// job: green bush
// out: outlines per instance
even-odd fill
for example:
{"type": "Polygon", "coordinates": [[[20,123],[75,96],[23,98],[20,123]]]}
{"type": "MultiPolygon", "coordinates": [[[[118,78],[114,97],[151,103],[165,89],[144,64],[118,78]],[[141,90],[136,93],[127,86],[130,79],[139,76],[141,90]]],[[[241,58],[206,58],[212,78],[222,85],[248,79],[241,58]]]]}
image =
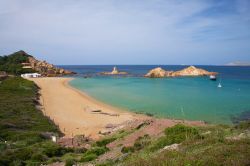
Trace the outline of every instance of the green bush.
{"type": "Polygon", "coordinates": [[[106,138],[96,142],[96,145],[99,146],[105,146],[111,142],[112,142],[117,139],[113,137],[111,138],[106,138]]]}
{"type": "Polygon", "coordinates": [[[32,153],[31,160],[36,161],[42,161],[40,162],[45,161],[46,161],[48,157],[44,154],[40,152],[37,152],[33,154],[32,153]]]}
{"type": "Polygon", "coordinates": [[[99,156],[103,154],[109,150],[105,147],[95,147],[91,149],[90,149],[86,152],[84,153],[81,159],[82,162],[91,161],[95,159],[99,156]]]}
{"type": "Polygon", "coordinates": [[[77,163],[76,162],[74,159],[67,159],[65,163],[65,166],[71,166],[77,163]]]}
{"type": "Polygon", "coordinates": [[[121,150],[122,153],[127,153],[136,151],[135,150],[135,148],[130,146],[128,147],[123,147],[121,150]]]}
{"type": "Polygon", "coordinates": [[[96,154],[98,156],[103,154],[109,150],[105,147],[95,147],[89,150],[85,153],[86,155],[91,154],[96,154]]]}
{"type": "Polygon", "coordinates": [[[96,154],[86,154],[88,155],[84,155],[81,159],[80,161],[82,162],[86,162],[94,160],[98,157],[97,156],[96,154]]]}

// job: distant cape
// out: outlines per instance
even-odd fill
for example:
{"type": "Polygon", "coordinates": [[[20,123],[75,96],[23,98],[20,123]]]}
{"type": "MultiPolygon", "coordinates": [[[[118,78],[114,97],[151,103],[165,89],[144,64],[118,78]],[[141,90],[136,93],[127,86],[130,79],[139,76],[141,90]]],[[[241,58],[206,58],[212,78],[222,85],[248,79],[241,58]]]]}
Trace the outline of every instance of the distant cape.
{"type": "Polygon", "coordinates": [[[250,66],[250,62],[234,61],[236,62],[231,62],[225,65],[228,66],[250,66]]]}

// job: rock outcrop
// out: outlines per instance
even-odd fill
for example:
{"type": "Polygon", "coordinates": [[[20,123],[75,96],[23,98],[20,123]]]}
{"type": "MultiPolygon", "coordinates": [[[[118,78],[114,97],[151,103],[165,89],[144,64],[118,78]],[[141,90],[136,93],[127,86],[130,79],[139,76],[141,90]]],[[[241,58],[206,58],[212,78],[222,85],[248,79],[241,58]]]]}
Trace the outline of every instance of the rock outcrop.
{"type": "Polygon", "coordinates": [[[145,76],[145,77],[154,78],[161,78],[170,76],[170,74],[174,71],[167,71],[159,67],[155,68],[149,71],[145,76]]]}
{"type": "Polygon", "coordinates": [[[202,76],[215,75],[218,73],[214,72],[210,72],[203,69],[197,68],[194,66],[190,66],[186,68],[179,71],[173,72],[172,75],[173,77],[184,76],[202,76]]]}
{"type": "Polygon", "coordinates": [[[210,72],[203,69],[197,68],[194,66],[190,66],[186,68],[178,71],[167,71],[159,67],[156,68],[149,71],[145,76],[146,77],[155,78],[172,77],[189,76],[202,76],[215,75],[218,73],[214,72],[210,72]]]}
{"type": "Polygon", "coordinates": [[[102,75],[120,75],[129,74],[126,72],[122,72],[118,71],[118,70],[115,66],[112,71],[113,72],[101,72],[102,75]]]}
{"type": "MultiPolygon", "coordinates": [[[[22,51],[18,51],[11,54],[10,55],[0,56],[1,65],[0,66],[0,70],[2,70],[8,74],[18,75],[28,73],[38,73],[42,75],[43,76],[59,76],[71,74],[75,74],[74,72],[66,70],[62,68],[60,68],[48,63],[45,61],[40,61],[38,60],[34,57],[21,50],[22,51]]],[[[0,75],[3,75],[1,71],[0,75]]],[[[5,76],[0,76],[3,77],[5,76]]]]}
{"type": "Polygon", "coordinates": [[[40,61],[36,59],[33,57],[28,57],[28,62],[29,60],[28,64],[29,63],[32,69],[38,72],[44,76],[53,76],[64,75],[75,74],[74,72],[60,68],[57,67],[52,64],[48,63],[45,61],[40,61]]]}

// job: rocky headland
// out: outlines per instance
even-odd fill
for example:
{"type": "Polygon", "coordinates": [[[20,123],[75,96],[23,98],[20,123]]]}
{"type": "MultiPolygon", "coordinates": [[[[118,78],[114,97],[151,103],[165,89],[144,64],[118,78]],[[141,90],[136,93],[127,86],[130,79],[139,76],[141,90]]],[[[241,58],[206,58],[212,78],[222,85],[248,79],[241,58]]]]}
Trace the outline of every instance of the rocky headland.
{"type": "Polygon", "coordinates": [[[113,72],[101,72],[102,75],[124,75],[129,74],[127,72],[123,72],[119,71],[115,66],[112,71],[113,72]]]}
{"type": "Polygon", "coordinates": [[[41,61],[23,51],[16,52],[25,57],[27,57],[27,61],[23,63],[22,62],[23,68],[29,69],[29,68],[34,70],[39,73],[43,76],[59,76],[66,75],[75,74],[77,73],[68,70],[62,69],[64,68],[59,68],[45,61],[41,61]]]}
{"type": "Polygon", "coordinates": [[[197,68],[194,66],[190,66],[188,67],[178,71],[167,71],[159,67],[156,68],[149,71],[145,76],[146,77],[153,78],[157,78],[172,77],[189,76],[204,76],[215,75],[219,73],[214,72],[210,72],[203,69],[197,68]]]}

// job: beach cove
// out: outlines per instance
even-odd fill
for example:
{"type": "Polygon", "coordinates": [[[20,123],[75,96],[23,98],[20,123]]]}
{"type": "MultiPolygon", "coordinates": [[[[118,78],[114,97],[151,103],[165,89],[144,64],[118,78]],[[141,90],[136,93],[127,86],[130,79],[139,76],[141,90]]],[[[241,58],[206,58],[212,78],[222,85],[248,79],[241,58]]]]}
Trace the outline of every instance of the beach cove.
{"type": "Polygon", "coordinates": [[[146,122],[150,121],[149,129],[144,132],[154,135],[162,131],[165,127],[172,126],[179,123],[183,123],[194,126],[199,125],[197,126],[204,125],[204,122],[200,121],[189,121],[183,120],[165,119],[158,119],[142,114],[135,113],[128,110],[117,107],[112,106],[100,101],[77,89],[68,84],[71,81],[75,78],[61,77],[43,77],[39,78],[29,78],[29,80],[34,81],[40,89],[40,95],[41,111],[55,123],[66,137],[73,137],[77,135],[83,135],[86,137],[96,140],[100,138],[103,134],[113,128],[115,132],[116,130],[125,129],[129,126],[133,128],[146,122]],[[118,127],[111,127],[116,126],[118,127]]]}
{"type": "Polygon", "coordinates": [[[99,138],[99,132],[105,129],[108,124],[120,124],[124,122],[144,117],[141,115],[136,115],[132,113],[124,111],[97,101],[89,97],[82,92],[76,90],[68,85],[68,82],[73,78],[51,77],[46,77],[42,78],[29,78],[33,81],[41,88],[41,96],[40,100],[42,105],[42,112],[57,124],[62,132],[68,137],[70,137],[83,134],[87,137],[95,139],[99,138]],[[103,114],[92,112],[92,111],[102,110],[103,114]]]}

